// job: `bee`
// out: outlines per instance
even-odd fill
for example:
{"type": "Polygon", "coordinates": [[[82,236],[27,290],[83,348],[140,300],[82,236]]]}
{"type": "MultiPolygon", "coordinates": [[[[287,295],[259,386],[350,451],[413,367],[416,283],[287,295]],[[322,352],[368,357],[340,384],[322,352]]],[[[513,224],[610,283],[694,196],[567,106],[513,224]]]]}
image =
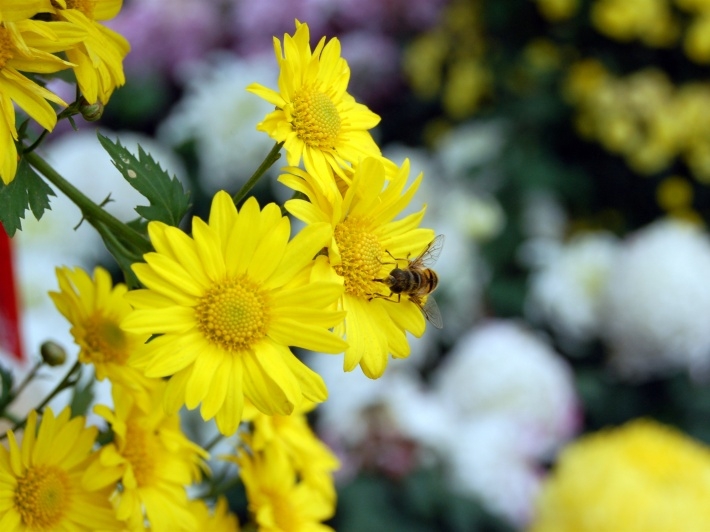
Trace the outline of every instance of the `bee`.
{"type": "Polygon", "coordinates": [[[390,294],[386,296],[382,294],[373,294],[373,298],[378,297],[393,301],[393,295],[397,295],[396,301],[400,303],[402,294],[407,295],[410,301],[417,305],[429,322],[437,328],[443,328],[443,323],[438,306],[432,295],[438,284],[438,276],[435,271],[430,268],[437,260],[443,247],[444,235],[438,235],[427,246],[421,254],[412,260],[405,258],[397,259],[390,254],[395,262],[395,266],[386,278],[372,280],[385,284],[390,290],[390,294]],[[398,267],[399,261],[407,261],[407,265],[403,268],[398,267]]]}

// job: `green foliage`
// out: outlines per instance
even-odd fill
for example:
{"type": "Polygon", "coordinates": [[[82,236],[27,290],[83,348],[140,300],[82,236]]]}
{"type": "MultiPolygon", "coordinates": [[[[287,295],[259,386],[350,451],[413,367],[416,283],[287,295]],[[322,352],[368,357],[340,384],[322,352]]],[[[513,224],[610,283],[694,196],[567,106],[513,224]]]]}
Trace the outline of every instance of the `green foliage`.
{"type": "Polygon", "coordinates": [[[72,389],[72,398],[70,404],[72,417],[79,416],[85,416],[88,412],[90,406],[94,398],[93,385],[95,381],[93,378],[88,380],[82,388],[78,382],[72,389]]]}
{"type": "Polygon", "coordinates": [[[18,229],[23,229],[21,220],[25,218],[25,213],[29,208],[37,220],[41,219],[44,211],[50,208],[49,196],[55,195],[52,189],[48,186],[25,160],[21,158],[18,164],[17,172],[13,181],[8,184],[0,183],[0,221],[8,235],[12,237],[18,229]]]}
{"type": "Polygon", "coordinates": [[[180,222],[190,207],[190,197],[176,177],[172,177],[139,145],[137,158],[122,145],[118,139],[114,142],[99,133],[98,137],[100,142],[112,159],[113,163],[128,183],[145,197],[151,203],[147,206],[136,206],[136,212],[148,221],[160,221],[172,226],[178,226],[180,222]]]}
{"type": "Polygon", "coordinates": [[[11,370],[0,365],[0,413],[4,413],[6,407],[11,403],[14,398],[12,391],[14,380],[13,374],[11,370]]]}

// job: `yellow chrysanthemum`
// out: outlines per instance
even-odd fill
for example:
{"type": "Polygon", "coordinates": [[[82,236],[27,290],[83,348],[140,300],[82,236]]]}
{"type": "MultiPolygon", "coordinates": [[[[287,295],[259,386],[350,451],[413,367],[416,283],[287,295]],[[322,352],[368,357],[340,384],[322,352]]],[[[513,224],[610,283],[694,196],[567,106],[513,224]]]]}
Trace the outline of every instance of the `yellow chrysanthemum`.
{"type": "Polygon", "coordinates": [[[260,413],[248,402],[245,406],[244,420],[252,423],[251,448],[255,451],[262,451],[269,445],[278,445],[282,447],[291,461],[298,475],[305,482],[317,489],[329,500],[335,502],[336,493],[333,481],[333,472],[339,468],[339,461],[333,453],[313,432],[305,415],[314,408],[316,404],[309,402],[303,402],[291,416],[270,416],[260,413]]]}
{"type": "Polygon", "coordinates": [[[51,409],[47,407],[37,430],[37,413],[33,410],[28,417],[21,444],[11,430],[8,434],[9,451],[0,444],[0,530],[21,532],[59,530],[93,531],[98,530],[120,530],[120,523],[115,519],[109,496],[113,488],[108,481],[101,489],[86,488],[81,482],[82,476],[96,456],[91,450],[97,435],[96,427],[85,428],[84,417],[70,418],[70,408],[65,408],[56,418],[51,409]]]}
{"type": "Polygon", "coordinates": [[[283,49],[280,41],[274,37],[274,49],[280,68],[278,92],[258,84],[251,84],[247,89],[277,107],[256,127],[279,142],[284,142],[288,164],[294,166],[299,165],[302,159],[308,173],[326,176],[328,166],[337,174],[343,174],[342,168],[356,163],[366,156],[380,157],[381,152],[368,131],[378,124],[380,118],[346,92],[350,71],[346,62],[340,55],[340,44],[337,38],[333,38],[326,44],[323,37],[312,52],[308,25],[297,22],[295,35],[284,35],[283,49]]]}
{"type": "Polygon", "coordinates": [[[263,413],[288,415],[304,398],[318,402],[325,400],[327,392],[323,379],[296,358],[288,346],[333,353],[342,352],[346,344],[328,330],[342,320],[343,314],[326,309],[342,294],[342,285],[327,279],[322,281],[323,260],[312,260],[329,240],[329,225],[324,223],[308,227],[289,241],[290,223],[276,204],[268,204],[262,211],[253,196],[238,211],[227,192],[219,192],[214,196],[208,223],[194,217],[192,238],[176,228],[155,222],[149,223],[149,233],[156,252],[144,255],[146,263],[133,265],[136,275],[147,288],[130,292],[127,296],[136,309],[124,322],[125,328],[139,334],[158,334],[135,359],[134,363],[150,377],[171,377],[164,403],[170,412],[185,404],[191,410],[201,403],[201,415],[206,420],[214,417],[221,432],[232,435],[240,423],[245,396],[263,413]]]}
{"type": "Polygon", "coordinates": [[[394,220],[411,200],[422,178],[421,173],[410,187],[405,190],[409,172],[409,161],[405,162],[397,174],[386,184],[385,167],[379,159],[368,158],[355,168],[351,185],[342,196],[333,183],[330,191],[321,191],[319,183],[326,182],[296,168],[288,168],[288,173],[278,179],[288,186],[306,195],[311,201],[293,200],[285,202],[286,209],[297,218],[308,224],[329,223],[331,237],[328,247],[329,260],[336,273],[344,280],[345,292],[338,305],[346,311],[346,320],[334,330],[348,339],[349,346],[345,352],[344,369],[349,372],[359,364],[369,378],[378,378],[384,373],[390,352],[396,358],[406,358],[410,352],[406,331],[420,337],[425,329],[425,321],[419,307],[404,295],[399,302],[373,295],[378,294],[387,295],[388,288],[374,279],[384,279],[394,267],[393,258],[415,258],[434,239],[434,232],[430,229],[419,228],[425,209],[398,220],[394,220]]]}
{"type": "Polygon", "coordinates": [[[239,522],[236,515],[230,512],[226,498],[220,497],[211,511],[204,501],[200,500],[193,500],[189,502],[189,511],[194,515],[197,522],[197,526],[194,530],[214,532],[240,532],[239,522]]]}
{"type": "Polygon", "coordinates": [[[121,282],[114,287],[109,273],[101,267],[95,268],[93,280],[85,270],[63,267],[56,270],[60,291],[50,293],[56,307],[72,325],[71,332],[75,341],[80,348],[79,359],[82,363],[94,365],[97,380],[102,380],[106,378],[133,390],[141,407],[147,408],[148,395],[147,390],[156,385],[156,380],[146,378],[141,372],[127,364],[129,357],[140,349],[148,337],[130,333],[120,329],[120,323],[133,309],[124,297],[128,288],[121,282]]]}
{"type": "Polygon", "coordinates": [[[297,531],[320,532],[332,532],[331,528],[321,523],[333,516],[335,509],[334,501],[330,500],[317,489],[298,477],[297,472],[284,449],[277,445],[268,445],[259,452],[242,452],[236,460],[240,468],[239,473],[245,487],[249,511],[260,532],[293,532],[297,531]]]}
{"type": "Polygon", "coordinates": [[[72,65],[51,53],[68,48],[76,42],[79,37],[68,30],[64,24],[54,26],[46,22],[27,20],[27,17],[40,12],[53,11],[49,1],[20,2],[5,0],[0,3],[0,177],[5,184],[13,181],[17,168],[18,157],[15,142],[19,139],[15,124],[15,103],[33,119],[45,129],[52,130],[57,122],[56,113],[47,100],[63,106],[67,105],[61,98],[27,78],[22,72],[46,74],[68,68],[72,65]]]}
{"type": "Polygon", "coordinates": [[[165,384],[154,390],[151,395],[152,405],[148,413],[138,407],[130,391],[120,386],[113,386],[114,411],[101,404],[93,409],[111,425],[115,440],[101,449],[98,460],[87,469],[83,477],[83,486],[90,488],[99,488],[121,482],[113,497],[117,518],[127,523],[131,530],[143,529],[143,522],[148,519],[152,531],[197,530],[195,518],[186,506],[188,502],[185,487],[201,478],[201,469],[207,468],[204,462],[208,455],[204,450],[186,438],[180,428],[180,417],[176,414],[166,415],[161,405],[165,384]]]}
{"type": "Polygon", "coordinates": [[[653,530],[671,532],[710,530],[710,507],[707,503],[710,498],[710,449],[676,430],[650,420],[636,420],[620,428],[605,430],[584,438],[564,449],[552,475],[544,485],[538,504],[538,514],[531,530],[535,532],[555,531],[594,532],[645,532],[653,530]]]}
{"type": "Polygon", "coordinates": [[[74,73],[83,96],[90,105],[97,101],[106,104],[115,89],[125,84],[123,60],[130,50],[129,42],[121,35],[97,22],[113,19],[122,8],[122,0],[52,0],[57,9],[55,18],[74,24],[86,33],[83,40],[66,51],[67,57],[74,65],[74,73]]]}

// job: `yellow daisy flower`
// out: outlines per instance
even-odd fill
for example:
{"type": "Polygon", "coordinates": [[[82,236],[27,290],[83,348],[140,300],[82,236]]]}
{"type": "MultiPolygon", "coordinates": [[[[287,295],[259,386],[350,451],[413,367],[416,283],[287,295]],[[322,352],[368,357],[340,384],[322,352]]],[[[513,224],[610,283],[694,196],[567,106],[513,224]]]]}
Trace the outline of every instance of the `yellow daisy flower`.
{"type": "Polygon", "coordinates": [[[43,530],[74,530],[78,531],[119,530],[121,525],[116,519],[109,498],[113,486],[108,482],[100,489],[87,488],[80,483],[82,476],[96,456],[91,450],[98,431],[96,427],[85,428],[83,416],[70,419],[70,410],[67,406],[56,418],[50,408],[46,408],[37,431],[37,411],[32,411],[28,417],[21,444],[11,430],[8,434],[9,451],[0,444],[0,530],[23,532],[43,530]]]}
{"type": "Polygon", "coordinates": [[[260,532],[308,531],[313,532],[332,532],[332,528],[321,523],[333,516],[335,511],[334,501],[328,500],[321,492],[302,480],[298,479],[297,473],[283,448],[277,445],[269,445],[261,451],[251,453],[243,452],[235,460],[240,469],[239,473],[245,487],[248,503],[248,509],[260,532]]]}
{"type": "Polygon", "coordinates": [[[321,277],[323,259],[312,260],[329,240],[329,226],[324,223],[306,228],[289,241],[290,223],[276,204],[268,204],[262,211],[253,196],[238,211],[229,195],[222,190],[213,199],[208,223],[194,217],[192,238],[176,228],[152,221],[148,229],[155,252],[144,255],[146,263],[133,265],[133,270],[147,289],[131,291],[127,296],[136,310],[122,323],[125,329],[138,334],[158,334],[132,362],[150,377],[171,377],[164,404],[169,411],[176,411],[184,404],[191,410],[201,403],[201,415],[206,420],[215,417],[220,431],[227,435],[234,433],[240,423],[245,396],[261,411],[268,414],[290,414],[303,398],[318,402],[325,400],[327,391],[322,378],[303,364],[290,350],[289,346],[331,353],[342,352],[346,344],[328,330],[342,320],[343,314],[326,309],[343,293],[341,284],[321,277]]]}
{"type": "Polygon", "coordinates": [[[274,37],[274,49],[280,68],[278,92],[259,84],[252,84],[246,89],[276,106],[276,110],[266,116],[265,120],[258,124],[257,129],[265,132],[278,142],[283,142],[289,165],[298,166],[302,160],[307,171],[316,175],[327,175],[326,170],[329,166],[337,174],[343,174],[342,168],[355,163],[367,156],[379,157],[381,152],[368,131],[378,124],[380,118],[346,92],[350,71],[346,62],[340,55],[340,44],[337,38],[332,38],[326,45],[324,36],[312,52],[308,25],[297,22],[294,36],[284,35],[283,49],[280,41],[274,37]]]}
{"type": "Polygon", "coordinates": [[[191,500],[189,503],[189,510],[195,516],[197,523],[196,530],[214,532],[239,532],[240,528],[237,516],[229,511],[228,503],[226,497],[219,497],[212,511],[203,500],[191,500]]]}
{"type": "Polygon", "coordinates": [[[335,502],[336,493],[333,481],[333,472],[339,468],[339,460],[327,446],[315,435],[308,422],[306,414],[315,407],[314,403],[305,401],[289,416],[270,416],[260,413],[248,402],[245,406],[244,420],[252,423],[251,448],[255,451],[261,451],[269,445],[278,445],[283,448],[301,479],[320,491],[329,500],[335,502]]]}
{"type": "Polygon", "coordinates": [[[95,268],[93,280],[85,270],[63,267],[56,270],[60,291],[49,293],[57,308],[72,325],[71,332],[75,341],[80,348],[79,359],[82,363],[94,365],[97,380],[103,380],[108,377],[112,382],[118,383],[132,390],[142,408],[147,409],[149,400],[147,390],[155,386],[158,379],[149,379],[136,369],[128,364],[129,357],[140,349],[149,336],[129,333],[120,328],[120,323],[133,309],[124,297],[128,288],[121,282],[114,287],[109,272],[100,267],[95,268]]]}
{"type": "MultiPolygon", "coordinates": [[[[55,27],[48,23],[20,18],[27,15],[27,10],[13,2],[0,2],[0,177],[6,185],[13,180],[17,170],[18,156],[15,143],[19,138],[15,125],[15,104],[45,129],[52,130],[56,124],[56,114],[48,100],[62,106],[67,105],[63,100],[50,91],[40,86],[21,73],[26,72],[45,74],[59,71],[72,65],[51,54],[67,48],[76,42],[77,36],[63,30],[67,29],[62,25],[55,27]]],[[[27,2],[35,13],[52,9],[48,2],[27,2]]]]}
{"type": "Polygon", "coordinates": [[[83,486],[94,489],[121,483],[112,496],[118,519],[127,523],[131,530],[143,529],[144,520],[148,519],[152,530],[197,530],[195,517],[186,506],[188,502],[185,487],[200,479],[208,453],[185,437],[180,428],[180,419],[177,414],[166,415],[161,405],[165,384],[152,391],[152,408],[147,412],[138,408],[130,391],[120,386],[113,386],[114,411],[103,405],[97,405],[94,411],[109,423],[114,435],[114,442],[104,446],[99,452],[99,459],[86,470],[83,477],[83,486]]]}
{"type": "Polygon", "coordinates": [[[98,21],[110,20],[116,16],[122,7],[122,0],[52,0],[57,9],[55,18],[73,24],[82,29],[86,34],[83,40],[66,51],[67,58],[75,65],[74,70],[81,93],[90,105],[100,100],[105,105],[115,89],[125,84],[125,77],[123,69],[123,60],[130,50],[129,42],[118,33],[102,25],[98,21]]]}
{"type": "Polygon", "coordinates": [[[393,268],[393,258],[417,257],[435,237],[432,230],[418,227],[424,215],[424,208],[399,220],[394,220],[411,200],[422,178],[421,173],[409,188],[405,189],[409,172],[409,161],[405,161],[397,173],[387,182],[385,167],[379,159],[368,158],[355,168],[351,184],[342,196],[333,183],[330,191],[321,191],[320,186],[325,180],[316,178],[297,168],[287,168],[288,173],[278,179],[291,188],[306,195],[310,201],[289,199],[284,206],[290,213],[307,224],[329,223],[331,238],[328,248],[328,258],[337,275],[344,279],[345,292],[339,303],[339,308],[346,310],[346,320],[334,330],[346,338],[349,345],[345,352],[344,371],[352,371],[358,364],[369,378],[378,378],[385,372],[389,354],[397,358],[407,357],[410,352],[406,330],[418,337],[425,331],[425,321],[418,305],[405,296],[398,302],[375,295],[387,295],[388,288],[374,279],[385,279],[393,268]]]}

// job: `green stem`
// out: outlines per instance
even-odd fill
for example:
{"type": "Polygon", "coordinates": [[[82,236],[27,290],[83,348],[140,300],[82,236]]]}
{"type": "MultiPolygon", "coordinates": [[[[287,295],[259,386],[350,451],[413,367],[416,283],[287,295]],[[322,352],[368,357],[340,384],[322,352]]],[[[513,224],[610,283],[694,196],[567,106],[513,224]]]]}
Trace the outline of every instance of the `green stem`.
{"type": "Polygon", "coordinates": [[[209,452],[215,445],[221,441],[224,437],[225,436],[220,433],[219,432],[216,436],[203,447],[204,450],[209,452]]]}
{"type": "Polygon", "coordinates": [[[249,192],[262,176],[280,157],[280,151],[283,145],[283,141],[279,143],[276,143],[264,160],[251,177],[233,197],[234,205],[239,205],[246,197],[249,192]]]}
{"type": "Polygon", "coordinates": [[[14,392],[14,396],[16,397],[22,393],[25,388],[31,381],[34,377],[38,371],[44,364],[44,360],[41,360],[35,364],[35,365],[22,382],[17,388],[14,392]]]}
{"type": "Polygon", "coordinates": [[[85,218],[91,225],[96,227],[96,222],[100,222],[118,237],[133,248],[141,255],[151,250],[151,245],[148,240],[130,227],[116,218],[94,202],[52,168],[45,160],[34,152],[22,153],[28,163],[32,166],[51,182],[77,205],[85,218]]]}

